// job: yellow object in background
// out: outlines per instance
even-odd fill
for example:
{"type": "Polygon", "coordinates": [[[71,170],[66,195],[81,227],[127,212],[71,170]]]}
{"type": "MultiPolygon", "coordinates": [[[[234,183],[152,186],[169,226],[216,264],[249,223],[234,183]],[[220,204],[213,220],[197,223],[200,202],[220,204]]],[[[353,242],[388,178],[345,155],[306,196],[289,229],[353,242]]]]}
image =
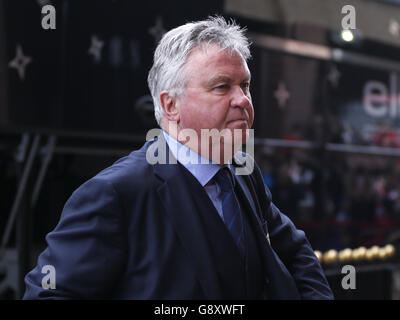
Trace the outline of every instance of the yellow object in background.
{"type": "Polygon", "coordinates": [[[379,256],[379,247],[377,246],[372,246],[371,248],[367,249],[366,255],[366,259],[369,260],[377,259],[379,256]]]}
{"type": "Polygon", "coordinates": [[[320,251],[314,251],[319,261],[323,263],[329,264],[334,262],[339,261],[343,263],[350,261],[355,261],[359,262],[365,260],[373,260],[377,259],[384,260],[389,258],[395,255],[395,248],[392,244],[388,244],[383,247],[373,246],[367,249],[366,247],[362,246],[355,249],[346,248],[338,252],[333,249],[329,250],[324,253],[320,251]]]}
{"type": "Polygon", "coordinates": [[[384,249],[386,253],[387,257],[391,257],[395,255],[395,247],[391,244],[387,244],[384,248],[384,249]]]}
{"type": "Polygon", "coordinates": [[[352,260],[357,261],[363,260],[366,259],[366,255],[367,249],[364,247],[362,246],[356,249],[352,250],[352,260]]]}
{"type": "Polygon", "coordinates": [[[324,253],[323,257],[323,261],[328,264],[331,263],[336,262],[338,258],[338,254],[336,250],[332,249],[324,253]]]}
{"type": "Polygon", "coordinates": [[[314,251],[314,252],[318,259],[321,264],[322,261],[322,252],[317,250],[314,251]]]}
{"type": "Polygon", "coordinates": [[[346,262],[352,260],[352,250],[350,248],[346,248],[346,249],[340,251],[338,255],[338,258],[340,262],[346,262]]]}

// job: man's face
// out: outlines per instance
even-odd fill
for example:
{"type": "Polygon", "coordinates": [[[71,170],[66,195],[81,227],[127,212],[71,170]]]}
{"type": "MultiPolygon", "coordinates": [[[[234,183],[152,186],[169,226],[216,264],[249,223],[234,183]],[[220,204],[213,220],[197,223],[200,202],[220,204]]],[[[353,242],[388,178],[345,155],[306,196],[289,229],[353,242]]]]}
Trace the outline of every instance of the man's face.
{"type": "Polygon", "coordinates": [[[219,46],[211,45],[204,48],[195,49],[188,58],[184,71],[187,78],[186,86],[182,95],[176,98],[176,106],[179,111],[178,129],[190,128],[195,130],[200,137],[201,129],[216,129],[220,131],[227,128],[233,132],[234,129],[241,129],[245,138],[245,130],[251,128],[254,118],[254,112],[249,89],[250,81],[250,73],[246,63],[239,54],[222,51],[219,46]]]}

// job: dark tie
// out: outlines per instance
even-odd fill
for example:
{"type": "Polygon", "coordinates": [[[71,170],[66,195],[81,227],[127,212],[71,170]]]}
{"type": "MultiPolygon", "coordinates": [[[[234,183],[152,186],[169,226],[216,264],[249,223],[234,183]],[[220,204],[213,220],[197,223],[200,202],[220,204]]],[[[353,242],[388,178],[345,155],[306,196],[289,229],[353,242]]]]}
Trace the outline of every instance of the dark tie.
{"type": "Polygon", "coordinates": [[[245,255],[245,246],[244,231],[243,216],[240,207],[239,202],[235,194],[234,190],[235,180],[231,171],[227,167],[223,167],[216,175],[214,179],[217,182],[221,189],[222,208],[224,221],[236,244],[243,258],[245,255]]]}

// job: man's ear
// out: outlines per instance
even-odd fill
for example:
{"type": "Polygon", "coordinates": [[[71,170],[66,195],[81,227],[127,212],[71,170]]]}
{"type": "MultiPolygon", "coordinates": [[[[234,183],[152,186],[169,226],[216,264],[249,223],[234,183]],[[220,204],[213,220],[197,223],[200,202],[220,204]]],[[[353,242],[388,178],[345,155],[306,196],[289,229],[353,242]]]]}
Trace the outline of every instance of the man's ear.
{"type": "Polygon", "coordinates": [[[165,118],[166,118],[170,121],[174,121],[178,123],[180,118],[180,116],[179,111],[176,105],[176,98],[170,95],[168,91],[162,91],[160,94],[160,99],[161,105],[163,109],[165,118]]]}

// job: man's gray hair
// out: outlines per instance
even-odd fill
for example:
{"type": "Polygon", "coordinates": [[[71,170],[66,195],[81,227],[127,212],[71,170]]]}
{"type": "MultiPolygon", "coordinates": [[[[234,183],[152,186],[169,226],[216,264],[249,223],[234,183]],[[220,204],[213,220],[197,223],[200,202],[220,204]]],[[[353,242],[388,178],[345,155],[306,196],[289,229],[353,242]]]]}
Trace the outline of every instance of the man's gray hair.
{"type": "Polygon", "coordinates": [[[185,77],[183,69],[189,55],[195,48],[208,44],[220,46],[222,50],[226,50],[237,53],[246,61],[251,57],[249,48],[250,44],[245,34],[246,29],[239,26],[232,20],[227,22],[222,16],[213,16],[205,20],[196,22],[187,23],[171,30],[164,35],[160,41],[155,51],[153,64],[148,76],[148,84],[153,100],[156,120],[160,125],[160,121],[164,114],[159,95],[164,90],[168,90],[171,96],[178,96],[182,94],[188,77],[185,77]]]}

